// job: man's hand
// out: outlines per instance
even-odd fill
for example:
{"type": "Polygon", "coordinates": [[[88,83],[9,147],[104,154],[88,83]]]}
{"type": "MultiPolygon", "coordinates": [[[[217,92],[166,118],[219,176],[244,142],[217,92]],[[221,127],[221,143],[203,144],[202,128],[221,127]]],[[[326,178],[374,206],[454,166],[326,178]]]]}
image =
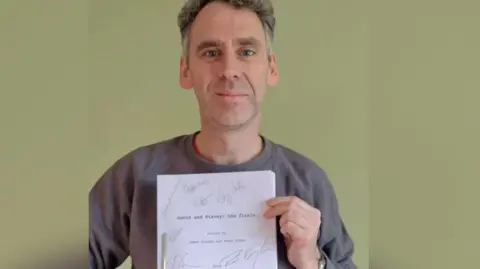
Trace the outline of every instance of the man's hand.
{"type": "Polygon", "coordinates": [[[304,269],[317,268],[317,259],[319,256],[319,251],[316,243],[321,221],[321,212],[317,209],[311,206],[299,198],[294,196],[280,197],[271,199],[266,202],[268,208],[264,215],[267,218],[272,218],[277,216],[281,216],[279,222],[280,230],[284,237],[287,249],[289,262],[298,269],[304,269]]]}

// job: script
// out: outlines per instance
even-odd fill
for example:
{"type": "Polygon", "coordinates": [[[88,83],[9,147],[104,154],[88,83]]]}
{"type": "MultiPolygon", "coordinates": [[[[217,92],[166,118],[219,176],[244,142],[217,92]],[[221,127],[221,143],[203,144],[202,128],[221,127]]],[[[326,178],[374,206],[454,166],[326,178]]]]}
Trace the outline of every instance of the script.
{"type": "Polygon", "coordinates": [[[275,197],[275,174],[271,171],[254,171],[249,172],[215,173],[172,175],[161,175],[157,177],[157,260],[159,269],[162,261],[161,253],[165,253],[167,269],[197,269],[218,268],[241,269],[277,269],[277,253],[276,224],[275,219],[266,219],[262,216],[266,209],[265,201],[275,197]],[[167,240],[162,248],[161,238],[165,233],[167,240]]]}

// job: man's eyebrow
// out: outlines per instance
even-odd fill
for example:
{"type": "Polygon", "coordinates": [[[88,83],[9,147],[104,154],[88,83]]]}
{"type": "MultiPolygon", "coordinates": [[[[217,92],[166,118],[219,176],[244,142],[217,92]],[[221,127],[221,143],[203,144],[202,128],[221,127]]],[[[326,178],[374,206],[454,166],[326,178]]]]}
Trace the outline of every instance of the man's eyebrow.
{"type": "Polygon", "coordinates": [[[235,42],[237,45],[244,46],[258,46],[262,43],[257,38],[253,37],[248,37],[244,38],[239,38],[235,40],[235,42]]]}
{"type": "Polygon", "coordinates": [[[197,52],[199,52],[207,48],[215,47],[219,47],[222,43],[221,41],[217,40],[206,40],[201,42],[200,42],[196,49],[197,52]]]}
{"type": "MultiPolygon", "coordinates": [[[[261,42],[257,38],[253,37],[245,37],[243,38],[238,38],[234,40],[235,45],[242,46],[260,46],[261,42]]],[[[197,52],[200,52],[205,49],[215,47],[219,47],[225,42],[223,42],[219,40],[215,40],[211,39],[213,40],[205,40],[199,43],[196,49],[197,52]]]]}

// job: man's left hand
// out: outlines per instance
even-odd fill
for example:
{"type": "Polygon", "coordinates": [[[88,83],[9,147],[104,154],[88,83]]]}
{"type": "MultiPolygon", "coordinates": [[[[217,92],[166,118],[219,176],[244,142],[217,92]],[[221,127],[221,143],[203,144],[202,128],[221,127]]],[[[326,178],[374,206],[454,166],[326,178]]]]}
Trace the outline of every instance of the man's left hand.
{"type": "Polygon", "coordinates": [[[299,198],[294,196],[289,196],[285,197],[278,197],[268,200],[266,203],[268,207],[264,215],[267,218],[272,218],[277,216],[281,216],[279,222],[280,230],[284,237],[289,261],[296,269],[304,269],[317,268],[317,259],[319,255],[319,251],[316,243],[317,241],[321,219],[321,212],[317,209],[311,206],[299,198]]]}

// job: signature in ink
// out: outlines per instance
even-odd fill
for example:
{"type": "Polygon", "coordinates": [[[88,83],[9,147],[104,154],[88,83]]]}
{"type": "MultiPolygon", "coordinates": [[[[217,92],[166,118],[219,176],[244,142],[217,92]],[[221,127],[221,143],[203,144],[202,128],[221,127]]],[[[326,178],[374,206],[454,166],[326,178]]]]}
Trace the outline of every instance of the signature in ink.
{"type": "Polygon", "coordinates": [[[253,247],[248,249],[244,252],[244,256],[245,260],[250,260],[252,257],[253,259],[252,269],[255,268],[258,258],[260,255],[268,251],[271,251],[276,250],[273,246],[269,246],[269,241],[273,239],[271,237],[267,237],[264,241],[262,245],[259,247],[253,247]]]}
{"type": "Polygon", "coordinates": [[[234,252],[230,253],[221,259],[218,263],[213,265],[213,268],[220,268],[229,266],[238,262],[247,261],[253,261],[251,269],[255,268],[258,259],[260,255],[266,252],[277,250],[268,243],[271,238],[266,238],[261,246],[257,246],[246,249],[247,250],[241,249],[237,250],[234,252]]]}
{"type": "Polygon", "coordinates": [[[232,183],[233,187],[232,195],[233,194],[234,194],[244,189],[246,189],[246,188],[242,183],[242,182],[237,181],[239,182],[234,182],[232,183]]]}
{"type": "Polygon", "coordinates": [[[224,188],[219,187],[219,192],[217,198],[217,202],[220,204],[226,204],[231,205],[232,203],[233,195],[247,188],[240,182],[238,181],[234,181],[236,182],[232,182],[232,184],[230,187],[226,188],[227,190],[224,188]]]}
{"type": "Polygon", "coordinates": [[[170,266],[166,267],[170,269],[174,269],[193,268],[198,268],[202,267],[201,265],[197,265],[187,264],[185,260],[188,255],[188,253],[184,253],[183,255],[176,255],[168,265],[170,266]]]}
{"type": "Polygon", "coordinates": [[[169,208],[177,191],[179,187],[182,182],[179,180],[175,185],[173,190],[169,197],[168,198],[165,206],[161,212],[161,213],[165,218],[166,216],[169,208]]]}
{"type": "Polygon", "coordinates": [[[231,205],[232,203],[232,198],[230,194],[228,193],[219,193],[217,198],[217,202],[220,204],[226,204],[231,205]]]}
{"type": "Polygon", "coordinates": [[[185,193],[193,193],[199,188],[203,186],[208,184],[209,182],[207,180],[203,180],[192,184],[185,184],[183,185],[183,189],[185,193]]]}
{"type": "Polygon", "coordinates": [[[174,242],[176,241],[181,234],[183,230],[183,228],[179,228],[168,234],[169,242],[173,243],[174,242]]]}
{"type": "Polygon", "coordinates": [[[240,261],[240,256],[243,251],[242,249],[241,249],[229,254],[221,259],[218,264],[214,264],[213,267],[213,268],[217,268],[226,267],[230,265],[234,264],[240,261]]]}
{"type": "Polygon", "coordinates": [[[194,200],[193,203],[194,207],[199,207],[204,206],[208,204],[210,199],[213,195],[213,193],[205,196],[202,196],[194,200]]]}

